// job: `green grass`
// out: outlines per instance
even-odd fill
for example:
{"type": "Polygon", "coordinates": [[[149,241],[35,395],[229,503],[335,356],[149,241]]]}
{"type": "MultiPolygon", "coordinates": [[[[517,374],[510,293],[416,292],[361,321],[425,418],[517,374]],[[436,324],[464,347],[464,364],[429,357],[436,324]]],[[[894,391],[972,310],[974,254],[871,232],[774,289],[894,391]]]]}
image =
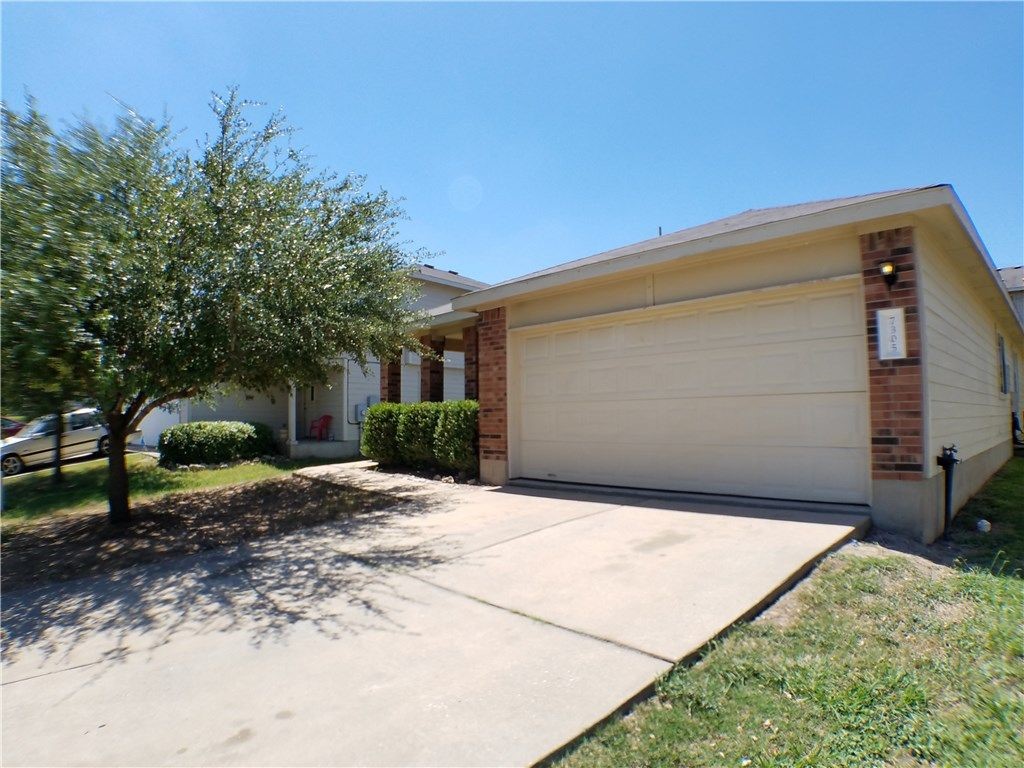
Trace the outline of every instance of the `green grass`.
{"type": "MultiPolygon", "coordinates": [[[[0,519],[4,527],[19,525],[53,515],[94,511],[106,506],[107,461],[101,459],[63,466],[64,481],[60,487],[53,487],[49,468],[3,480],[3,511],[0,519]]],[[[282,460],[272,463],[238,464],[227,468],[190,471],[171,471],[158,466],[154,458],[140,453],[127,456],[132,503],[154,498],[170,493],[219,487],[260,480],[286,475],[300,467],[323,462],[282,460]]]]}
{"type": "Polygon", "coordinates": [[[565,766],[972,766],[994,768],[1024,765],[1024,641],[1021,630],[1023,582],[1014,567],[1024,547],[1024,460],[1015,458],[962,513],[953,540],[964,548],[965,560],[953,569],[867,543],[834,553],[803,583],[760,620],[738,627],[693,666],[678,666],[659,682],[656,697],[599,730],[562,759],[565,766]],[[991,520],[994,531],[986,537],[970,530],[978,516],[991,520]]]}
{"type": "Polygon", "coordinates": [[[966,564],[987,567],[991,565],[997,552],[1006,560],[1008,569],[1024,572],[1024,458],[1014,458],[970,501],[955,519],[953,527],[955,540],[964,550],[963,557],[966,564]],[[992,531],[986,535],[976,531],[976,524],[979,519],[985,519],[992,523],[992,531]]]}

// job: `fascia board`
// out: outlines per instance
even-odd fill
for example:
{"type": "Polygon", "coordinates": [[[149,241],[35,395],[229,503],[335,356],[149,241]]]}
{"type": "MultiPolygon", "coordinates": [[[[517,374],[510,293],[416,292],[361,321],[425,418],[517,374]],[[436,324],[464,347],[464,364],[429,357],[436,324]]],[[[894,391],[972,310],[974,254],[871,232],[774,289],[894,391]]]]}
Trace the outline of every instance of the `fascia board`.
{"type": "Polygon", "coordinates": [[[571,283],[611,276],[617,273],[661,264],[717,250],[750,245],[789,236],[856,224],[863,221],[907,214],[942,205],[950,205],[954,199],[949,186],[939,186],[771,222],[680,243],[660,239],[636,244],[612,251],[607,259],[556,272],[475,291],[453,299],[453,309],[472,310],[500,304],[512,298],[521,298],[535,292],[563,287],[571,283]]]}

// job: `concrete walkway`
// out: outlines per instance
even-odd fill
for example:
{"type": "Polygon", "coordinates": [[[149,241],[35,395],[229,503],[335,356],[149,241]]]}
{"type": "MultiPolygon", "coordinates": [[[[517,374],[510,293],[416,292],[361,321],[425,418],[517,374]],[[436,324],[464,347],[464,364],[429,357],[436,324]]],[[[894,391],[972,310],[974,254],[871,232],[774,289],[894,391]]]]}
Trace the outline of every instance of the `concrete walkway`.
{"type": "Polygon", "coordinates": [[[732,508],[599,494],[457,486],[367,470],[358,464],[302,469],[310,479],[375,489],[396,496],[395,506],[383,512],[222,551],[4,595],[3,764],[19,765],[529,765],[550,754],[652,684],[661,674],[774,595],[823,553],[867,526],[863,516],[732,508]]]}

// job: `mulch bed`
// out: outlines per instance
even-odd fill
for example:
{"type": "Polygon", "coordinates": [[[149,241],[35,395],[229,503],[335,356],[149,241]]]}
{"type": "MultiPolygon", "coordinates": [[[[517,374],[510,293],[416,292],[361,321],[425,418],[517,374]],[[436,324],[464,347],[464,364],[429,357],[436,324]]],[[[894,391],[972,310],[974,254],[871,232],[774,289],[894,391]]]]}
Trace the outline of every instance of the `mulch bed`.
{"type": "Polygon", "coordinates": [[[457,472],[443,471],[436,469],[427,469],[397,465],[379,465],[372,467],[372,471],[380,472],[385,474],[406,475],[429,480],[438,480],[450,483],[470,485],[478,485],[482,484],[478,477],[457,472]]]}
{"type": "Polygon", "coordinates": [[[104,513],[56,517],[5,531],[0,552],[0,586],[5,589],[63,580],[123,569],[130,566],[232,545],[245,541],[288,532],[391,506],[397,499],[386,495],[318,482],[297,475],[217,489],[179,493],[135,505],[132,510],[133,523],[126,529],[109,526],[104,513]]]}

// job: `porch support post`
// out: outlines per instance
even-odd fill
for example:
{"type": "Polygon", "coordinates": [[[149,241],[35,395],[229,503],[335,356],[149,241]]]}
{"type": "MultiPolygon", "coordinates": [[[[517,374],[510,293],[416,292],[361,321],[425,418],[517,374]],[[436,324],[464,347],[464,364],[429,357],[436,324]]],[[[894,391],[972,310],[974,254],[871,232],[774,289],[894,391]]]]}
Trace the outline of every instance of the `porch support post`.
{"type": "Polygon", "coordinates": [[[433,339],[428,335],[420,338],[421,343],[442,359],[435,360],[421,355],[420,372],[420,401],[441,402],[444,398],[444,368],[443,357],[445,346],[445,339],[433,339]]]}
{"type": "Polygon", "coordinates": [[[287,442],[288,446],[295,445],[297,441],[296,436],[296,406],[297,402],[296,389],[294,383],[290,383],[288,391],[288,402],[287,421],[288,437],[287,442]]]}
{"type": "Polygon", "coordinates": [[[401,385],[402,364],[401,358],[397,357],[389,361],[382,360],[380,364],[380,401],[398,403],[402,402],[401,385]]]}
{"type": "Polygon", "coordinates": [[[464,399],[479,400],[479,376],[477,330],[476,326],[472,325],[463,329],[464,363],[464,399]]]}
{"type": "Polygon", "coordinates": [[[504,485],[509,479],[508,452],[507,329],[505,306],[481,311],[477,324],[480,378],[479,383],[479,441],[480,477],[485,484],[504,485]]]}

